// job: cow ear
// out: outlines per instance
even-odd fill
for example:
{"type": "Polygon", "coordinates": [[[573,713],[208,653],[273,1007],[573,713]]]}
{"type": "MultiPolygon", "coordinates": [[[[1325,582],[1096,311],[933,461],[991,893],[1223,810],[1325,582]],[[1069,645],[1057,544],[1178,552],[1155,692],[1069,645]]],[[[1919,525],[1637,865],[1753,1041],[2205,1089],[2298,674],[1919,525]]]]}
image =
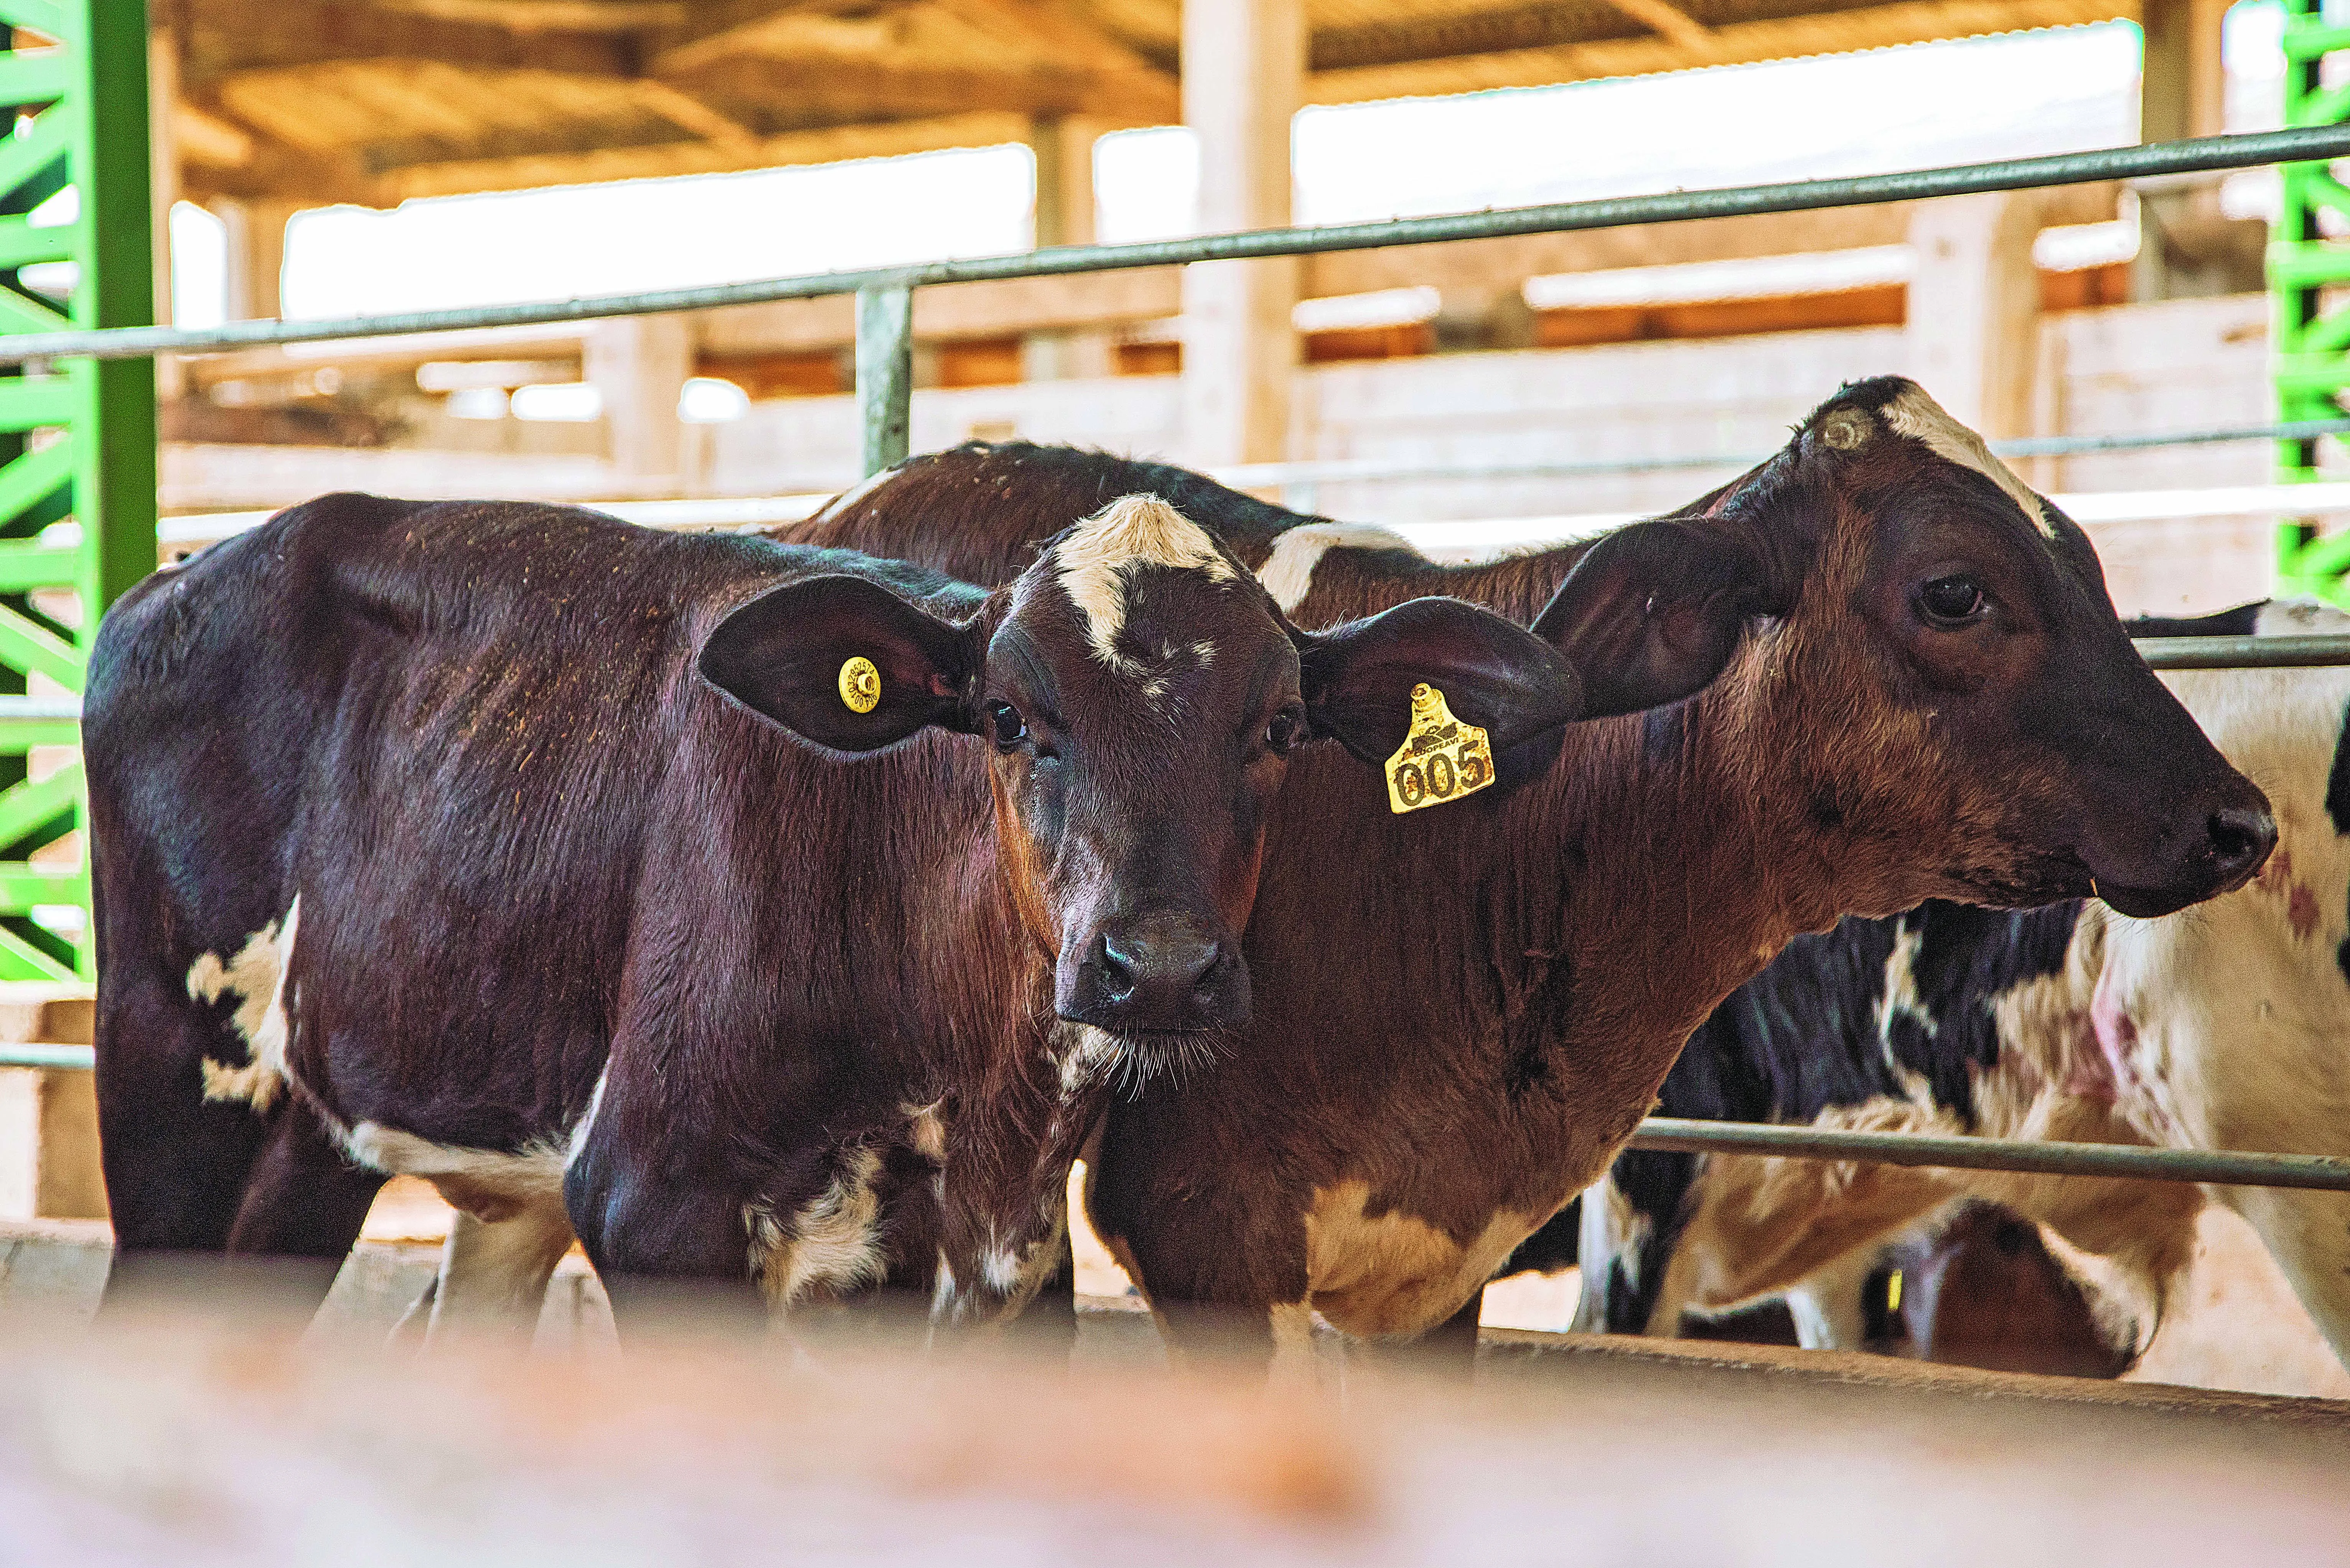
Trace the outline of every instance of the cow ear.
{"type": "Polygon", "coordinates": [[[1442,691],[1453,714],[1485,730],[1497,751],[1581,716],[1582,686],[1568,660],[1550,643],[1502,616],[1457,599],[1427,597],[1321,633],[1292,632],[1299,649],[1302,689],[1314,731],[1336,739],[1357,758],[1378,764],[1401,746],[1409,726],[1412,688],[1423,682],[1442,691]]]}
{"type": "Polygon", "coordinates": [[[894,744],[931,725],[965,732],[973,727],[966,691],[983,661],[985,643],[977,625],[957,625],[930,613],[870,578],[828,574],[788,583],[762,594],[728,614],[704,640],[696,664],[702,678],[758,714],[816,745],[845,753],[867,753],[894,744]]]}
{"type": "Polygon", "coordinates": [[[1631,524],[1605,535],[1581,557],[1534,623],[1534,633],[1559,649],[1584,683],[1586,719],[1638,711],[1688,697],[1711,682],[1728,661],[1748,619],[1761,606],[1766,566],[1745,541],[1731,531],[1670,518],[1631,524]]]}

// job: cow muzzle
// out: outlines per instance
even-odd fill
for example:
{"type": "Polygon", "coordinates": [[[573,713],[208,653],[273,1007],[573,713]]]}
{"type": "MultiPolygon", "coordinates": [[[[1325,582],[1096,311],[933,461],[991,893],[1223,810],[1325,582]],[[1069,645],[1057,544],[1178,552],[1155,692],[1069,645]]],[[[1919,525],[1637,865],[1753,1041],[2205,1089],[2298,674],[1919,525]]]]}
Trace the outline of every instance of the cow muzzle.
{"type": "Polygon", "coordinates": [[[1055,1005],[1060,1018],[1119,1033],[1192,1033],[1242,1027],[1250,1020],[1249,974],[1235,940],[1221,923],[1185,912],[1160,912],[1105,921],[1072,964],[1065,956],[1057,978],[1055,1005]]]}

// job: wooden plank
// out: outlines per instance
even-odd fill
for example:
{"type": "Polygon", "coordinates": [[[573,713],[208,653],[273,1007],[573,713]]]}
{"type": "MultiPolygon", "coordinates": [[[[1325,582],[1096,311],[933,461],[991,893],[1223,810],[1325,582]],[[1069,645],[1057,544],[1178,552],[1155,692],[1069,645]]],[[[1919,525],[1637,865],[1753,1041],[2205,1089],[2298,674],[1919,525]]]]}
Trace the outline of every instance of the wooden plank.
{"type": "MultiPolygon", "coordinates": [[[[1689,67],[1691,52],[1679,42],[1644,32],[1627,21],[1621,36],[1578,42],[1560,35],[1548,42],[1513,42],[1496,36],[1483,51],[1470,34],[1459,34],[1457,48],[1443,45],[1449,21],[1430,22],[1426,36],[1411,26],[1367,29],[1359,36],[1326,31],[1316,37],[1305,102],[1333,104],[1659,73],[1689,67]]],[[[2137,16],[2134,0],[1906,0],[1896,4],[1759,21],[1727,22],[1712,27],[1706,64],[1748,63],[2137,16]]],[[[1541,11],[1503,13],[1521,19],[1530,39],[1541,34],[1541,11]]],[[[1581,13],[1558,6],[1561,18],[1581,13]]]]}
{"type": "Polygon", "coordinates": [[[556,26],[509,26],[484,16],[445,15],[340,0],[276,0],[259,8],[237,0],[189,0],[186,8],[185,83],[207,88],[239,71],[317,64],[328,61],[390,59],[439,62],[467,68],[527,67],[614,79],[632,77],[638,68],[637,50],[631,39],[608,29],[556,26]]]}

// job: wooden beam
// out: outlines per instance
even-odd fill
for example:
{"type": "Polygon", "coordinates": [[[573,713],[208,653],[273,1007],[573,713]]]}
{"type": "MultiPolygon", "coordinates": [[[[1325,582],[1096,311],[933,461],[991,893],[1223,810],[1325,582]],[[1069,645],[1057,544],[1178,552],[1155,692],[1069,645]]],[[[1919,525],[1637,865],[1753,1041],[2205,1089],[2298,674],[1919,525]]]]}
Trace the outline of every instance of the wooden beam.
{"type": "Polygon", "coordinates": [[[756,151],[761,140],[754,131],[691,94],[665,82],[647,79],[635,84],[635,95],[667,119],[723,150],[737,155],[749,155],[756,151]]]}
{"type": "Polygon", "coordinates": [[[1087,113],[1116,115],[1131,112],[1134,81],[1053,62],[1011,70],[802,52],[788,56],[737,55],[667,80],[753,125],[775,134],[808,127],[868,122],[881,119],[994,111],[1045,116],[1087,113]]]}
{"type": "MultiPolygon", "coordinates": [[[[1620,31],[1586,42],[1592,29],[1563,7],[1555,13],[1520,12],[1323,33],[1315,41],[1306,102],[1325,105],[1639,75],[1685,68],[1691,64],[1689,49],[1619,16],[1620,31]],[[1473,47],[1482,36],[1493,46],[1483,53],[1473,47]]],[[[1747,63],[2137,16],[2136,0],[1902,0],[1773,19],[1724,23],[1711,27],[1705,59],[1710,64],[1747,63]]]]}
{"type": "Polygon", "coordinates": [[[1667,0],[1609,0],[1610,4],[1660,36],[1700,56],[1710,52],[1712,36],[1709,29],[1667,0]]]}
{"type": "Polygon", "coordinates": [[[699,0],[691,23],[665,30],[657,37],[646,67],[650,74],[664,76],[694,70],[753,47],[757,34],[775,19],[796,13],[824,8],[826,0],[699,0]]]}
{"type": "Polygon", "coordinates": [[[239,0],[188,0],[184,78],[190,87],[209,85],[230,72],[356,59],[427,60],[469,68],[510,67],[609,78],[634,75],[640,62],[635,39],[610,30],[507,26],[501,23],[336,0],[271,0],[267,5],[250,5],[239,0]]]}
{"type": "Polygon", "coordinates": [[[200,105],[182,99],[176,108],[173,123],[177,151],[183,161],[221,168],[236,168],[251,162],[255,153],[255,135],[224,116],[213,113],[200,105]]]}
{"type": "Polygon", "coordinates": [[[1038,46],[1047,59],[1092,71],[1128,99],[1135,116],[1154,123],[1176,123],[1181,116],[1180,95],[1174,74],[1161,68],[1093,21],[1076,15],[1057,0],[937,0],[946,11],[994,35],[1006,31],[1038,46]]]}

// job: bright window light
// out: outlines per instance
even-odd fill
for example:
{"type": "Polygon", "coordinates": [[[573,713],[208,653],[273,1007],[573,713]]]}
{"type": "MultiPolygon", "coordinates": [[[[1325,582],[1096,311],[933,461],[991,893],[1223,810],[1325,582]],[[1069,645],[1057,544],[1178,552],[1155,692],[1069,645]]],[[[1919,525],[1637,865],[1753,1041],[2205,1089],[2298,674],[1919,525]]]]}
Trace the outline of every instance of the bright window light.
{"type": "Polygon", "coordinates": [[[227,318],[227,237],[225,225],[215,214],[190,202],[174,202],[169,219],[173,325],[200,328],[222,325],[227,318]]]}
{"type": "Polygon", "coordinates": [[[515,389],[510,399],[511,412],[518,420],[534,421],[582,422],[594,421],[603,412],[600,390],[590,382],[528,385],[515,389]]]}
{"type": "Polygon", "coordinates": [[[506,418],[509,412],[509,399],[505,389],[496,386],[470,386],[456,390],[448,397],[447,410],[453,419],[493,421],[506,418]]]}
{"type": "Polygon", "coordinates": [[[716,378],[698,377],[688,379],[681,388],[677,411],[680,420],[692,423],[722,423],[740,419],[749,411],[750,400],[745,390],[732,381],[716,378]]]}

